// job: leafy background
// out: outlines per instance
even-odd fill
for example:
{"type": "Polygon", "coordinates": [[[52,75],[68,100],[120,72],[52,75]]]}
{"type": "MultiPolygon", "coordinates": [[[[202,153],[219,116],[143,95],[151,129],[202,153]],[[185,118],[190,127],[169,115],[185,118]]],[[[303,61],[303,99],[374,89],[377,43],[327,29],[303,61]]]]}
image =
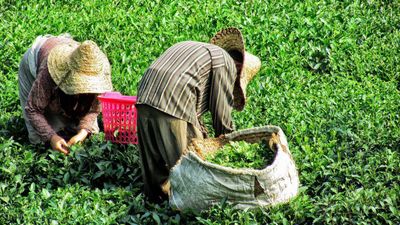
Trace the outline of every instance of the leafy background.
{"type": "Polygon", "coordinates": [[[101,1],[55,0],[22,1],[0,0],[0,102],[0,224],[113,224],[117,223],[138,224],[307,224],[311,223],[322,224],[399,224],[400,124],[399,112],[400,102],[400,5],[398,1],[337,1],[333,0],[317,1],[235,1],[231,0],[215,1],[146,0],[130,1],[101,1]],[[128,95],[135,95],[138,82],[146,69],[161,53],[174,43],[185,40],[208,41],[220,28],[238,26],[244,35],[247,49],[262,59],[262,69],[248,87],[248,103],[244,111],[233,115],[237,129],[271,124],[280,126],[286,134],[300,174],[301,185],[299,196],[287,204],[265,209],[238,211],[222,202],[205,212],[177,212],[170,209],[167,204],[155,205],[144,203],[140,189],[141,183],[137,150],[135,146],[120,146],[105,142],[102,134],[95,136],[80,146],[75,146],[73,155],[65,157],[42,146],[33,146],[28,143],[18,99],[17,80],[18,65],[23,54],[37,35],[69,33],[78,41],[89,39],[95,41],[107,55],[112,65],[113,84],[116,90],[128,95]]]}

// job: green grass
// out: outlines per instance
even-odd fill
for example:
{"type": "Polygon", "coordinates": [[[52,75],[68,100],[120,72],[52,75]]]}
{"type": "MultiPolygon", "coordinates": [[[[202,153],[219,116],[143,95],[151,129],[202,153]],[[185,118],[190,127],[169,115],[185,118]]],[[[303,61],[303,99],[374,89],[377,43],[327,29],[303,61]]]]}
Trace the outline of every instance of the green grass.
{"type": "Polygon", "coordinates": [[[146,224],[263,224],[267,223],[288,224],[400,224],[400,186],[400,115],[400,4],[396,1],[283,1],[165,1],[54,1],[50,0],[28,1],[0,0],[0,144],[0,224],[113,224],[117,223],[146,224]],[[23,54],[37,35],[68,32],[79,41],[93,39],[105,51],[111,63],[114,88],[124,94],[135,95],[138,81],[148,66],[165,50],[174,43],[185,40],[208,41],[220,28],[236,25],[242,30],[248,50],[262,58],[262,69],[248,88],[248,103],[244,111],[233,113],[237,129],[271,124],[280,126],[287,136],[290,148],[299,171],[301,186],[299,196],[289,203],[270,208],[248,211],[234,210],[223,202],[204,212],[174,212],[166,204],[154,205],[144,203],[140,189],[141,181],[137,149],[132,146],[119,146],[102,141],[102,134],[77,147],[72,155],[67,157],[40,146],[28,145],[19,104],[17,82],[18,65],[23,54]]]}

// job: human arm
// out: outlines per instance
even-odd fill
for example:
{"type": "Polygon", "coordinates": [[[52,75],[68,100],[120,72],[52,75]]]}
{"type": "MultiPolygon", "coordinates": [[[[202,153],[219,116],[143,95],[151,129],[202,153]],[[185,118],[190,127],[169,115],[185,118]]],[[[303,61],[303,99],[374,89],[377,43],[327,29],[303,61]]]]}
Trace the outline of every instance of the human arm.
{"type": "Polygon", "coordinates": [[[45,116],[45,111],[48,106],[52,100],[56,86],[49,73],[47,67],[47,60],[44,61],[39,68],[36,80],[34,81],[28,96],[28,98],[24,109],[26,113],[27,118],[30,122],[35,131],[43,142],[49,142],[52,136],[56,134],[56,133],[51,126],[47,120],[45,116]]]}
{"type": "Polygon", "coordinates": [[[229,133],[233,131],[234,127],[231,115],[233,102],[233,90],[234,84],[236,77],[236,69],[234,65],[233,60],[229,60],[227,57],[226,63],[218,67],[214,67],[211,79],[209,108],[211,113],[213,123],[213,127],[215,131],[215,136],[217,137],[223,134],[229,133]]]}
{"type": "Polygon", "coordinates": [[[50,144],[52,148],[53,149],[61,152],[68,156],[69,153],[69,144],[67,144],[65,140],[61,137],[59,135],[55,134],[50,139],[50,144]]]}
{"type": "Polygon", "coordinates": [[[67,144],[70,146],[71,146],[79,142],[81,142],[88,136],[89,132],[88,130],[84,129],[80,129],[77,134],[72,137],[68,142],[67,144]]]}
{"type": "Polygon", "coordinates": [[[87,135],[91,133],[97,132],[96,126],[93,125],[97,122],[97,117],[100,112],[100,104],[97,98],[97,96],[94,96],[92,103],[91,101],[91,106],[88,112],[81,118],[80,117],[79,126],[79,130],[76,135],[71,138],[68,142],[69,145],[73,145],[86,139],[87,135]]]}

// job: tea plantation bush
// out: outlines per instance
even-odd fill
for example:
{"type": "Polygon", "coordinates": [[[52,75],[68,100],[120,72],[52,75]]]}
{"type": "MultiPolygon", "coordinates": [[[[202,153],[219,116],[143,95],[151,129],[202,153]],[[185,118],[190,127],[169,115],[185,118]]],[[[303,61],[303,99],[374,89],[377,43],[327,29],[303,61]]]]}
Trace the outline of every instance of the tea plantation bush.
{"type": "Polygon", "coordinates": [[[333,0],[277,1],[209,1],[151,0],[125,1],[77,1],[53,0],[23,1],[0,0],[0,224],[267,224],[400,224],[400,168],[400,74],[400,3],[396,1],[337,1],[333,0]],[[18,99],[17,76],[19,61],[37,35],[69,33],[78,41],[93,39],[106,53],[112,65],[112,78],[115,89],[125,94],[135,95],[138,82],[146,69],[161,53],[174,43],[185,40],[208,41],[220,28],[236,25],[242,30],[248,50],[262,58],[262,69],[248,87],[248,103],[243,111],[234,113],[236,128],[240,129],[270,124],[280,126],[288,137],[289,146],[299,171],[301,186],[299,195],[287,204],[256,210],[235,210],[224,201],[204,212],[177,212],[170,209],[166,203],[159,205],[144,203],[140,189],[142,185],[137,148],[133,146],[122,146],[105,142],[102,134],[96,135],[79,146],[75,146],[71,155],[66,157],[41,145],[35,146],[28,143],[18,99]]]}

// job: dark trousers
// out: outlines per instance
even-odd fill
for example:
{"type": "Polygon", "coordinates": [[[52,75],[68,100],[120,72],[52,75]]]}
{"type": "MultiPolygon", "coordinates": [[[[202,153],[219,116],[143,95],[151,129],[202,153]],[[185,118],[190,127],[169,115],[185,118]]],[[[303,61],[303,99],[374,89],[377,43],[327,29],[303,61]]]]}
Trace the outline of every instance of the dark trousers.
{"type": "Polygon", "coordinates": [[[199,129],[190,123],[172,116],[147,105],[137,105],[138,116],[138,120],[137,124],[138,128],[138,137],[141,161],[142,165],[142,172],[144,184],[144,192],[151,202],[160,202],[168,199],[168,196],[162,192],[161,186],[168,178],[170,169],[175,165],[177,161],[181,156],[183,151],[186,149],[192,138],[203,138],[202,134],[199,129]]]}

